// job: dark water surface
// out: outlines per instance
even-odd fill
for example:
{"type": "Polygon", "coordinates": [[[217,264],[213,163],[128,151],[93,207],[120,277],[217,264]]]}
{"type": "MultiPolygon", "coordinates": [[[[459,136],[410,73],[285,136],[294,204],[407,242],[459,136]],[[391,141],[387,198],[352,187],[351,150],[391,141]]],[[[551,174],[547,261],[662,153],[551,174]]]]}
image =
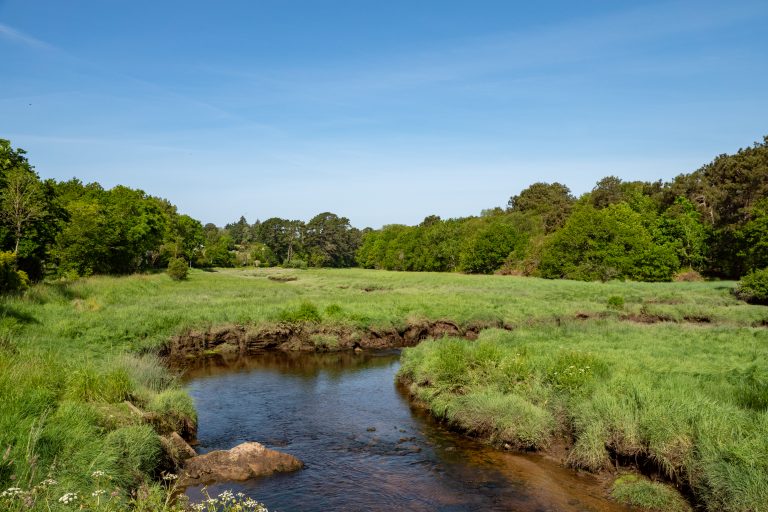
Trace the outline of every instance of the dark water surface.
{"type": "MultiPolygon", "coordinates": [[[[400,359],[397,352],[359,354],[300,354],[268,353],[224,365],[209,359],[187,374],[187,384],[199,412],[199,452],[230,448],[245,441],[255,441],[299,457],[306,465],[304,470],[239,482],[227,482],[208,486],[211,496],[227,489],[243,492],[266,505],[271,512],[304,511],[596,511],[627,510],[603,498],[598,481],[589,475],[578,475],[538,456],[505,453],[451,432],[422,412],[411,409],[404,393],[393,383],[400,359]]],[[[200,499],[200,488],[189,488],[186,493],[194,500],[200,499]]]]}

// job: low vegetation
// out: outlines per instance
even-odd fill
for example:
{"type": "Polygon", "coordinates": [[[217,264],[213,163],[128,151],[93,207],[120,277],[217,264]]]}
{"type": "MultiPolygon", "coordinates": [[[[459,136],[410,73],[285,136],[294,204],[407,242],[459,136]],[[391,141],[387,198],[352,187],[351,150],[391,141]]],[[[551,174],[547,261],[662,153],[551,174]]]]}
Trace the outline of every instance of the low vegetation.
{"type": "MultiPolygon", "coordinates": [[[[402,375],[411,382],[415,395],[438,415],[475,434],[523,449],[547,449],[564,438],[571,442],[570,465],[597,471],[626,460],[646,461],[665,479],[691,491],[710,510],[760,510],[765,502],[768,446],[768,331],[762,326],[768,318],[764,306],[746,304],[731,293],[735,283],[719,282],[640,283],[555,281],[531,278],[430,273],[396,273],[355,269],[333,270],[248,269],[207,272],[193,269],[182,286],[161,274],[124,277],[93,277],[33,286],[24,294],[4,299],[0,316],[0,487],[30,491],[49,478],[58,481],[55,493],[77,492],[80,499],[95,491],[92,472],[103,471],[112,503],[128,504],[139,495],[150,497],[160,475],[157,434],[182,429],[194,418],[193,406],[176,381],[151,353],[185,330],[232,324],[260,326],[282,322],[383,329],[429,320],[450,320],[461,326],[503,325],[512,330],[484,330],[476,342],[452,339],[428,341],[404,353],[402,375]],[[132,413],[125,400],[164,420],[146,423],[132,413]],[[294,275],[297,281],[272,281],[271,275],[294,275]]],[[[329,335],[313,339],[319,350],[334,350],[335,344],[329,335]]],[[[49,501],[52,510],[65,505],[49,501]]]]}
{"type": "MultiPolygon", "coordinates": [[[[470,433],[522,449],[544,449],[559,442],[569,445],[567,464],[596,472],[630,461],[689,491],[706,510],[761,511],[768,501],[768,421],[766,371],[768,367],[768,338],[762,329],[685,326],[666,323],[639,325],[606,318],[586,326],[574,322],[521,327],[512,331],[485,330],[477,342],[453,339],[430,341],[404,351],[400,376],[410,387],[412,394],[436,415],[470,433]]],[[[617,495],[649,494],[623,487],[617,495]]],[[[660,505],[652,506],[660,510],[673,510],[660,505]]]]}

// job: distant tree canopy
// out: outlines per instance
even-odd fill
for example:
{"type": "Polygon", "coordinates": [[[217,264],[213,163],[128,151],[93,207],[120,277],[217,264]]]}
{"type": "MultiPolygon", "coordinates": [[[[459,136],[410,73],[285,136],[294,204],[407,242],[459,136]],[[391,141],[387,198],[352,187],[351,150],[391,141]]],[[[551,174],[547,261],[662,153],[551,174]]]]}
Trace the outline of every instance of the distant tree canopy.
{"type": "Polygon", "coordinates": [[[97,183],[84,184],[76,179],[67,181],[41,180],[21,149],[14,149],[8,140],[0,139],[0,249],[8,288],[49,275],[119,274],[180,265],[180,259],[197,267],[260,265],[347,267],[357,265],[367,268],[418,271],[502,272],[551,278],[668,281],[679,271],[691,269],[713,276],[737,278],[751,271],[768,267],[768,138],[732,155],[722,155],[690,174],[680,174],[671,183],[626,181],[612,175],[599,180],[591,191],[576,199],[564,184],[536,182],[510,198],[506,208],[492,207],[473,217],[446,219],[431,214],[416,226],[388,225],[378,230],[353,228],[348,219],[326,211],[306,221],[273,217],[250,224],[244,216],[222,227],[202,223],[181,213],[170,202],[121,185],[107,190],[97,183]]]}
{"type": "Polygon", "coordinates": [[[670,280],[677,271],[692,269],[714,276],[736,278],[748,271],[768,266],[768,140],[767,136],[764,141],[730,155],[722,155],[693,173],[680,175],[672,183],[624,181],[613,175],[601,179],[590,192],[576,199],[564,184],[536,182],[510,198],[505,212],[496,207],[484,210],[480,217],[444,220],[432,215],[417,226],[392,225],[366,234],[357,255],[358,264],[364,267],[397,270],[431,270],[487,273],[497,271],[554,278],[591,279],[621,278],[652,281],[670,280]]]}
{"type": "Polygon", "coordinates": [[[547,233],[551,232],[561,227],[569,216],[575,200],[569,188],[557,182],[550,184],[537,182],[522,191],[519,195],[511,197],[508,203],[508,210],[532,214],[541,218],[547,233]]]}
{"type": "Polygon", "coordinates": [[[16,265],[33,279],[41,279],[45,273],[88,275],[95,273],[119,274],[166,266],[169,258],[177,256],[189,259],[200,246],[202,228],[198,221],[176,212],[176,207],[164,200],[147,195],[142,191],[120,186],[105,191],[98,183],[85,184],[75,179],[64,182],[42,181],[27,160],[24,150],[13,149],[9,141],[0,138],[0,249],[10,251],[15,255],[16,265]]]}

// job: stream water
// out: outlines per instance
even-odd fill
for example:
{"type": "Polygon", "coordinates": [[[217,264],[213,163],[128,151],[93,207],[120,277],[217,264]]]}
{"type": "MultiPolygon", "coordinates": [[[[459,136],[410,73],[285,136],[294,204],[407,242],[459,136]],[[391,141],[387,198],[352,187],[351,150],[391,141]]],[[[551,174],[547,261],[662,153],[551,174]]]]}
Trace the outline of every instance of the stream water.
{"type": "MultiPolygon", "coordinates": [[[[540,456],[507,453],[452,432],[426,414],[410,407],[406,396],[394,382],[399,356],[395,351],[359,354],[344,353],[322,354],[268,353],[227,363],[208,358],[186,374],[187,385],[199,411],[198,453],[230,448],[246,441],[258,441],[271,448],[294,454],[307,465],[303,470],[240,482],[224,482],[207,486],[212,496],[226,489],[242,492],[265,504],[271,512],[304,511],[532,511],[599,512],[628,510],[603,497],[604,492],[596,478],[587,474],[578,474],[540,456]]],[[[185,491],[195,502],[201,498],[201,489],[196,487],[185,491]]]]}

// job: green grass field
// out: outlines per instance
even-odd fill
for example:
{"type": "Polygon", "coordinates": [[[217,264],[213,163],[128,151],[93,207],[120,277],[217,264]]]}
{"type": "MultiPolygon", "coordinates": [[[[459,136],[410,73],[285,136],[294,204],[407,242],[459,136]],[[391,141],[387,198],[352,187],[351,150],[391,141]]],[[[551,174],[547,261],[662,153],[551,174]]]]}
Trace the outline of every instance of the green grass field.
{"type": "MultiPolygon", "coordinates": [[[[617,461],[641,460],[673,481],[687,485],[707,510],[755,511],[768,509],[768,328],[768,308],[746,305],[731,296],[731,282],[667,283],[590,283],[513,277],[347,270],[248,269],[192,272],[188,281],[174,282],[164,274],[89,278],[70,283],[38,285],[19,298],[4,299],[0,313],[0,487],[32,488],[50,476],[58,481],[58,492],[91,492],[94,471],[106,471],[111,488],[133,488],[155,469],[159,447],[151,428],[131,416],[121,403],[128,398],[146,408],[178,419],[195,414],[175,381],[151,354],[177,332],[226,324],[271,325],[304,303],[314,304],[324,324],[341,324],[360,329],[398,327],[422,320],[451,320],[461,325],[504,324],[512,330],[488,329],[476,340],[431,340],[404,352],[401,377],[410,382],[413,393],[437,414],[467,430],[521,448],[546,449],[565,437],[573,444],[567,460],[571,465],[600,471],[617,461]]],[[[617,487],[616,496],[631,501],[644,493],[659,499],[648,484],[633,495],[629,486],[617,487]]],[[[43,493],[54,492],[38,486],[36,506],[45,511],[43,493]]],[[[48,499],[52,510],[66,505],[48,499]]]]}

